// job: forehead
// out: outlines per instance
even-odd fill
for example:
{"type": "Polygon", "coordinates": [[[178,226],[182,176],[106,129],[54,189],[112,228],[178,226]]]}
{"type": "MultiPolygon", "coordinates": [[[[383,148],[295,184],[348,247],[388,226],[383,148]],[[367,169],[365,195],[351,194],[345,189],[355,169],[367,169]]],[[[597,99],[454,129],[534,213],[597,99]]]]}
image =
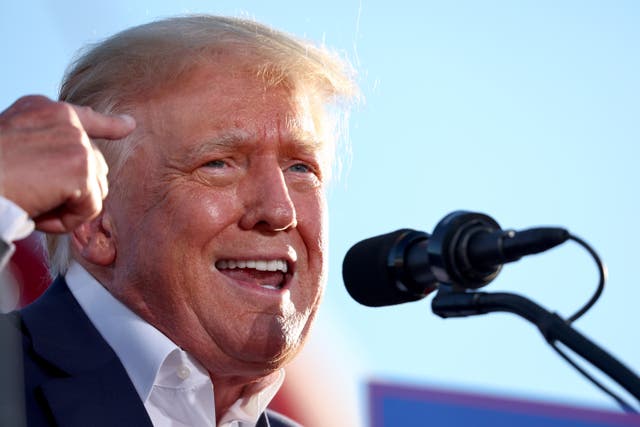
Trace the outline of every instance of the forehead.
{"type": "Polygon", "coordinates": [[[149,133],[184,138],[186,133],[192,135],[209,133],[218,134],[223,138],[244,139],[284,139],[304,141],[308,144],[314,144],[318,150],[326,150],[329,137],[329,126],[322,99],[309,87],[284,80],[279,84],[267,84],[255,70],[235,58],[218,58],[215,63],[202,64],[177,78],[174,82],[159,89],[156,94],[138,105],[145,131],[149,133]]]}

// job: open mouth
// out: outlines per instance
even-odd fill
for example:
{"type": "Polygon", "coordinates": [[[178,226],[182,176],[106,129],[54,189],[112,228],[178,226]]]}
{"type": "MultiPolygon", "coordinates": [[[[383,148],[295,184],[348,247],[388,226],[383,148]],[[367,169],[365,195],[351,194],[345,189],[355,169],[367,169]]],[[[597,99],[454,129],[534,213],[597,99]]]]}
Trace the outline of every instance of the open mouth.
{"type": "Polygon", "coordinates": [[[245,260],[223,259],[215,262],[215,267],[223,274],[235,280],[259,286],[266,289],[279,290],[285,286],[287,274],[290,270],[287,261],[282,259],[274,260],[245,260]]]}

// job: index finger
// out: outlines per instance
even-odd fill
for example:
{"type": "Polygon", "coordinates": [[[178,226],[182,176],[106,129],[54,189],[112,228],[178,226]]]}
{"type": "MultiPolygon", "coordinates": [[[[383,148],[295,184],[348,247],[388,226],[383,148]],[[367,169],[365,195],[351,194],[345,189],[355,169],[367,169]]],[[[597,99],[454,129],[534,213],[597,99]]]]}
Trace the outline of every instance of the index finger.
{"type": "Polygon", "coordinates": [[[95,138],[112,139],[112,140],[124,138],[128,135],[135,129],[136,125],[134,118],[126,114],[105,114],[95,111],[91,107],[71,105],[77,115],[85,131],[89,137],[95,138]]]}

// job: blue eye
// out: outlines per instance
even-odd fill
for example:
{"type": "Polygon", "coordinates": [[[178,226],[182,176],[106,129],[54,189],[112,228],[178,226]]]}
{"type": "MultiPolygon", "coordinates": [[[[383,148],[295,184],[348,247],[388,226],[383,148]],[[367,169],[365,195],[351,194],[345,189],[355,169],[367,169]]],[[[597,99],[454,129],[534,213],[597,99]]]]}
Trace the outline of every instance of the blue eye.
{"type": "Polygon", "coordinates": [[[222,168],[226,166],[226,165],[225,161],[221,160],[213,160],[208,162],[203,166],[207,167],[216,168],[222,168]]]}
{"type": "Polygon", "coordinates": [[[294,172],[301,173],[307,173],[311,172],[311,168],[308,166],[302,163],[298,163],[291,166],[289,169],[290,170],[294,172]]]}

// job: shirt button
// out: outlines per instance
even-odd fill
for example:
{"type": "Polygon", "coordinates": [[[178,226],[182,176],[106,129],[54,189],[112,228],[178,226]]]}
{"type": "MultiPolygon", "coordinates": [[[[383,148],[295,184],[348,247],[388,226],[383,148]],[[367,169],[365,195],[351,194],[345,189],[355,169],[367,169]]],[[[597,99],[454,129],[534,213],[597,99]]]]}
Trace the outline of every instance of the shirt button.
{"type": "Polygon", "coordinates": [[[186,380],[190,375],[190,370],[187,366],[183,365],[182,365],[177,368],[176,373],[179,378],[183,380],[186,380]]]}

